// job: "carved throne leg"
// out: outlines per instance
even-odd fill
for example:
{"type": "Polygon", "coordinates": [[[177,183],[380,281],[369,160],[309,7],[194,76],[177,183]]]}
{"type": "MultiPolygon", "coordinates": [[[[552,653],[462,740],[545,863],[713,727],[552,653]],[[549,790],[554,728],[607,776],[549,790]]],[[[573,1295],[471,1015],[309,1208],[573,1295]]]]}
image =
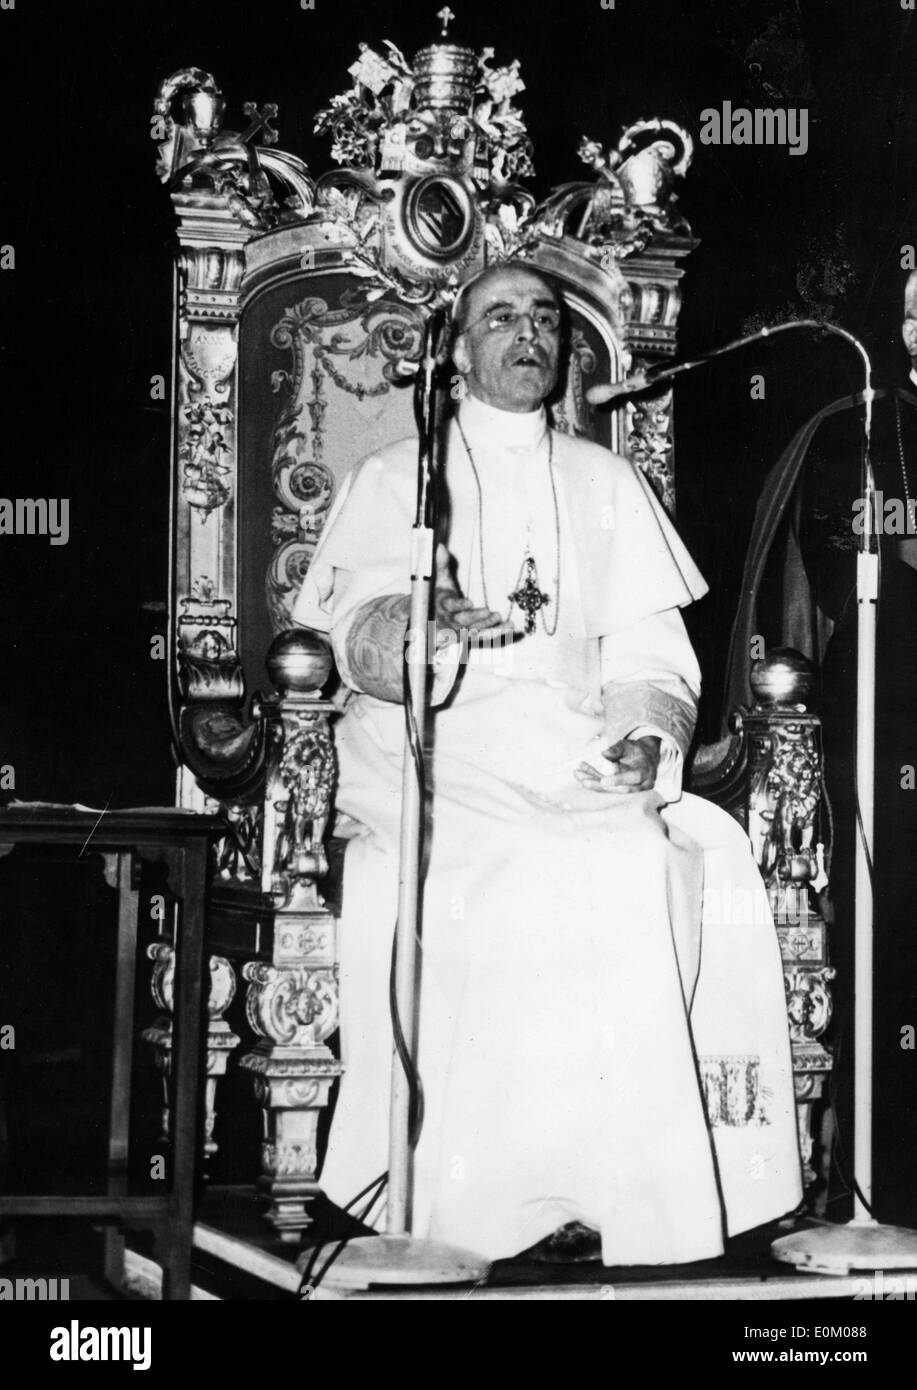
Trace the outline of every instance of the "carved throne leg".
{"type": "Polygon", "coordinates": [[[262,833],[261,890],[273,918],[271,960],[248,961],[241,970],[248,985],[245,1013],[259,1041],[240,1061],[240,1067],[253,1075],[256,1096],[263,1109],[262,1173],[258,1185],[271,1198],[267,1218],[284,1241],[295,1242],[310,1222],[306,1204],[317,1194],[317,1132],[319,1116],[341,1067],[325,1043],[338,1026],[338,985],[335,920],[317,890],[316,881],[329,870],[322,841],[329,816],[335,761],[328,720],[335,706],[319,697],[331,665],[327,649],[317,638],[295,631],[274,639],[267,665],[281,696],[264,702],[267,756],[262,833]]]}
{"type": "Polygon", "coordinates": [[[812,1106],[815,1096],[811,1076],[800,1076],[798,1074],[794,1077],[800,1156],[804,1188],[808,1190],[815,1181],[817,1175],[812,1163],[814,1143],[812,1106]]]}
{"type": "Polygon", "coordinates": [[[306,1203],[317,1194],[317,1122],[341,1067],[323,1041],[337,1026],[338,1001],[337,972],[333,964],[333,919],[324,917],[319,927],[283,931],[284,938],[316,939],[316,963],[277,966],[259,962],[246,963],[242,972],[248,984],[246,1007],[249,1023],[261,1040],[238,1064],[253,1075],[256,1096],[263,1109],[262,1174],[258,1185],[272,1201],[267,1217],[283,1241],[296,1242],[310,1222],[306,1203]]]}
{"type": "MultiPolygon", "coordinates": [[[[218,1153],[218,1146],[214,1138],[217,1081],[226,1073],[229,1057],[241,1041],[221,1016],[233,1000],[236,990],[235,972],[228,960],[221,956],[211,956],[208,1010],[204,1159],[218,1153]]],[[[148,945],[147,955],[153,962],[151,989],[154,1000],[163,1013],[152,1026],[144,1030],[142,1038],[154,1048],[156,1066],[163,1078],[163,1107],[161,1113],[160,1140],[166,1146],[170,1141],[170,1100],[169,1087],[171,1071],[173,990],[175,961],[173,946],[161,940],[148,945]]]]}
{"type": "Polygon", "coordinates": [[[818,838],[822,766],[819,718],[805,709],[811,683],[804,657],[791,661],[781,650],[753,664],[750,681],[758,702],[735,716],[735,730],[747,736],[748,764],[746,826],[769,896],[783,964],[802,1174],[807,1202],[822,1202],[825,1195],[816,1191],[815,1146],[815,1109],[832,1069],[833,1059],[821,1041],[833,1013],[830,984],[836,972],[828,963],[827,925],[817,907],[814,895],[827,886],[822,847],[818,838]]]}
{"type": "MultiPolygon", "coordinates": [[[[824,951],[823,938],[824,926],[819,919],[812,918],[803,926],[777,927],[784,960],[784,975],[793,1057],[794,1080],[801,1165],[805,1190],[808,1195],[820,1176],[814,1165],[816,1133],[816,1105],[823,1097],[826,1080],[830,1074],[831,1059],[821,1044],[821,1037],[830,1022],[832,1007],[830,983],[835,974],[834,968],[820,963],[824,951]]],[[[824,1203],[826,1190],[818,1194],[818,1203],[824,1203]]],[[[818,1155],[822,1167],[824,1155],[818,1155]]]]}

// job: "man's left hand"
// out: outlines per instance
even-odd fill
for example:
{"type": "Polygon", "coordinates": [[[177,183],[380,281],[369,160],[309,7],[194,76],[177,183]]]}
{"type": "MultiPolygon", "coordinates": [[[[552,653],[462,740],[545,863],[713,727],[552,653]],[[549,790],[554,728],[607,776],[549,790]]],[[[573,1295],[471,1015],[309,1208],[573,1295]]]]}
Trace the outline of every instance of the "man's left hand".
{"type": "Polygon", "coordinates": [[[599,792],[610,792],[628,794],[652,790],[655,784],[660,757],[660,738],[648,735],[637,739],[622,738],[603,751],[603,756],[610,764],[608,772],[603,776],[591,764],[583,762],[574,771],[574,775],[583,787],[599,792]]]}

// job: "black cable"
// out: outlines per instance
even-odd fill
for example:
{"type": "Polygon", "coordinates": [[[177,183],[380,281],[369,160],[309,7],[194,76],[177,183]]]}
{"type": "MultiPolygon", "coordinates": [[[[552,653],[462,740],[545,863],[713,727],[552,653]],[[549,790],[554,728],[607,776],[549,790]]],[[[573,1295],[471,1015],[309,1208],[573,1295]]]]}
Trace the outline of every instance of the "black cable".
{"type": "MultiPolygon", "coordinates": [[[[855,721],[853,732],[854,754],[854,797],[857,828],[864,853],[869,880],[873,923],[873,931],[875,927],[877,905],[876,901],[874,865],[865,833],[865,828],[862,818],[856,754],[857,746],[857,730],[855,721]]],[[[866,1200],[858,1184],[855,1172],[851,1171],[849,1182],[852,1188],[864,1208],[873,1216],[871,1204],[866,1200]]],[[[831,1105],[838,1141],[838,1147],[842,1151],[840,1126],[832,1097],[831,1105]]],[[[856,945],[856,930],[854,930],[854,945],[856,945]]],[[[872,982],[869,982],[870,993],[872,993],[872,982]]],[[[868,1100],[871,1108],[872,1098],[868,1100]]],[[[873,1079],[871,1071],[870,1085],[873,1079]]]]}
{"type": "MultiPolygon", "coordinates": [[[[835,1132],[832,1164],[846,1189],[838,1197],[847,1196],[852,1191],[871,1218],[876,1219],[871,1202],[866,1199],[856,1178],[855,1172],[846,1173],[845,1169],[849,1156],[846,1152],[836,1100],[841,1059],[844,1054],[843,1043],[843,1028],[838,1017],[838,1040],[834,1055],[835,1066],[831,1070],[828,1086],[828,1107],[833,1119],[835,1132]]],[[[874,921],[876,912],[875,877],[873,862],[865,838],[865,828],[862,821],[856,765],[856,726],[854,722],[853,735],[854,757],[854,792],[857,827],[864,849],[870,885],[874,921]]],[[[830,814],[830,801],[822,783],[825,802],[830,814]]],[[[830,1193],[825,1200],[830,1201],[830,1193]]]]}
{"type": "MultiPolygon", "coordinates": [[[[344,1249],[354,1237],[345,1236],[338,1243],[312,1282],[312,1291],[316,1290],[321,1284],[331,1267],[339,1257],[344,1249]]],[[[357,1218],[363,1224],[388,1181],[387,1171],[377,1182],[377,1189],[372,1195],[357,1218]]]]}
{"type": "Polygon", "coordinates": [[[398,1007],[396,982],[397,946],[397,934],[393,935],[389,983],[389,998],[394,1044],[408,1083],[409,1093],[408,1116],[409,1144],[412,1148],[417,1144],[422,1126],[424,1114],[424,1102],[422,1082],[412,1058],[403,1031],[398,1007]]]}
{"type": "MultiPolygon", "coordinates": [[[[379,1187],[388,1182],[388,1171],[386,1170],[368,1184],[341,1209],[347,1213],[355,1206],[357,1202],[374,1188],[379,1187]]],[[[373,1197],[369,1204],[371,1206],[376,1197],[373,1197]]],[[[358,1218],[362,1220],[362,1216],[358,1218]]]]}
{"type": "MultiPolygon", "coordinates": [[[[843,1141],[842,1130],[836,1105],[837,1073],[833,1069],[829,1084],[829,1108],[835,1125],[835,1149],[833,1161],[839,1176],[846,1187],[846,1191],[838,1195],[847,1196],[852,1190],[870,1216],[876,1220],[871,1202],[867,1201],[856,1179],[855,1174],[851,1172],[849,1176],[845,1170],[848,1158],[843,1141]]],[[[835,1060],[839,1063],[843,1049],[839,1041],[835,1060]]]]}
{"type": "Polygon", "coordinates": [[[870,881],[870,888],[874,915],[875,912],[874,872],[871,855],[865,833],[865,828],[863,824],[860,804],[857,775],[855,770],[854,775],[855,801],[856,819],[870,881]]]}
{"type": "MultiPolygon", "coordinates": [[[[301,1279],[297,1295],[302,1299],[305,1289],[316,1290],[333,1262],[338,1258],[342,1250],[355,1237],[346,1236],[340,1239],[332,1255],[315,1278],[313,1276],[320,1254],[332,1242],[319,1240],[313,1248],[301,1279]]],[[[387,1171],[370,1182],[341,1209],[346,1213],[365,1195],[372,1192],[372,1196],[363,1210],[355,1219],[363,1222],[389,1180],[387,1171]]]]}
{"type": "MultiPolygon", "coordinates": [[[[409,1089],[409,1141],[412,1146],[416,1145],[423,1122],[423,1095],[422,1084],[404,1035],[398,1005],[396,984],[397,944],[397,926],[392,944],[389,984],[390,1011],[395,1048],[406,1077],[409,1089]]],[[[411,634],[406,633],[403,651],[402,680],[403,700],[407,736],[418,784],[421,808],[425,804],[426,770],[422,739],[416,723],[411,696],[411,666],[408,658],[411,634]]]]}
{"type": "Polygon", "coordinates": [[[426,784],[426,774],[425,757],[421,735],[417,725],[412,703],[411,674],[411,666],[409,656],[412,639],[416,640],[416,634],[406,631],[402,655],[402,692],[405,715],[406,730],[419,788],[423,802],[426,784]]]}

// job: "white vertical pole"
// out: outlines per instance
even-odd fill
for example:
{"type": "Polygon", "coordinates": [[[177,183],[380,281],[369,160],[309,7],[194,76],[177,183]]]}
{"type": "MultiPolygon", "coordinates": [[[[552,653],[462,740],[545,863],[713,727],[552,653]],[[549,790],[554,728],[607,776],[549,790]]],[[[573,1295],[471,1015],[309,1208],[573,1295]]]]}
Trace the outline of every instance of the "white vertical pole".
{"type": "MultiPolygon", "coordinates": [[[[395,936],[395,1004],[403,1040],[409,1059],[415,1057],[418,1007],[417,984],[417,950],[419,941],[421,848],[423,843],[424,787],[412,746],[411,726],[422,751],[425,734],[428,654],[427,635],[435,548],[433,474],[436,404],[434,385],[436,362],[437,319],[433,314],[426,320],[423,359],[414,398],[419,438],[416,515],[411,534],[410,608],[404,657],[410,690],[406,696],[411,719],[406,724],[403,761],[398,912],[395,936]]],[[[389,1155],[386,1225],[388,1235],[410,1235],[412,1170],[410,1111],[411,1087],[396,1046],[393,1051],[389,1120],[389,1155]]]]}
{"type": "MultiPolygon", "coordinates": [[[[856,828],[855,857],[855,1008],[854,1131],[853,1172],[866,1204],[872,1201],[873,975],[874,902],[870,865],[874,863],[876,612],[878,592],[878,554],[861,549],[857,557],[857,598],[858,608],[856,754],[856,781],[860,823],[856,828]]],[[[854,1194],[854,1220],[871,1221],[864,1202],[854,1194]]],[[[868,536],[874,536],[874,498],[867,499],[868,536]]]]}

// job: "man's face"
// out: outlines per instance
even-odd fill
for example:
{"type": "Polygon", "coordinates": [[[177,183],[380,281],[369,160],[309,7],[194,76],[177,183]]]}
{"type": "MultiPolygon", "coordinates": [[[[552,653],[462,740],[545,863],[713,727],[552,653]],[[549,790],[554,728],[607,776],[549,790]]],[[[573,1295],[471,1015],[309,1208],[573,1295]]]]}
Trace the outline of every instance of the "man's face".
{"type": "Polygon", "coordinates": [[[517,413],[535,411],[550,392],[557,379],[560,340],[558,300],[551,288],[537,274],[524,270],[508,268],[487,273],[469,289],[465,315],[466,328],[456,342],[453,355],[456,366],[465,377],[470,392],[490,406],[517,413]]]}

